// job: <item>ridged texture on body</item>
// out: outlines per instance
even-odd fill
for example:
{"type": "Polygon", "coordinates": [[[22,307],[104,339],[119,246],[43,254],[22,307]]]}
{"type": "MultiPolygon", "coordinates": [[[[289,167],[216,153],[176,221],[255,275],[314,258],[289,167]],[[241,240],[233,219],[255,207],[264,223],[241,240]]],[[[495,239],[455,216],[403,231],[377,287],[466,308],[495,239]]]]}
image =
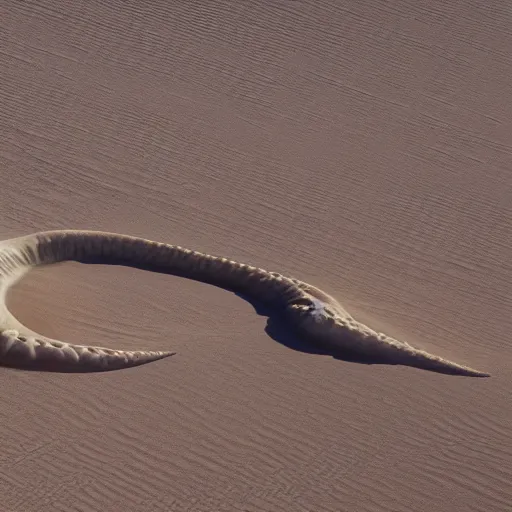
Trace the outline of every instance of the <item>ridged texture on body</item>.
{"type": "Polygon", "coordinates": [[[40,233],[0,242],[0,364],[20,368],[59,371],[105,371],[135,366],[167,357],[172,352],[129,351],[74,345],[50,339],[32,332],[15,319],[8,310],[5,303],[6,290],[31,267],[66,261],[122,265],[191,278],[237,292],[264,303],[285,315],[292,329],[311,342],[338,350],[370,357],[389,364],[402,364],[444,373],[472,376],[489,376],[484,373],[436,357],[374,331],[354,320],[335,299],[312,285],[271,272],[220,257],[215,257],[180,247],[129,236],[102,232],[65,230],[40,233]]]}

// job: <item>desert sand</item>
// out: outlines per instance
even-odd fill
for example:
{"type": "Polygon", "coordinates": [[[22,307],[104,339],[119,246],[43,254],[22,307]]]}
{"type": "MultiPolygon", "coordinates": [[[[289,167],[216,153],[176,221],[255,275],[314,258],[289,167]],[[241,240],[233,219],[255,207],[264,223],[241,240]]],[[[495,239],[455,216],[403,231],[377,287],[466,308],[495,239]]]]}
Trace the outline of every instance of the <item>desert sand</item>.
{"type": "Polygon", "coordinates": [[[491,374],[488,380],[446,375],[404,366],[360,364],[321,354],[273,333],[262,313],[233,293],[195,281],[122,267],[68,263],[35,269],[11,290],[7,304],[20,321],[46,337],[119,349],[173,350],[177,355],[147,365],[106,373],[49,373],[0,367],[0,510],[11,511],[401,511],[512,511],[512,353],[510,348],[512,289],[512,108],[511,13],[505,2],[335,2],[316,1],[258,2],[19,2],[8,0],[0,8],[0,154],[1,164],[0,241],[52,229],[94,229],[129,234],[227,257],[304,280],[328,292],[361,321],[411,345],[491,374]]]}

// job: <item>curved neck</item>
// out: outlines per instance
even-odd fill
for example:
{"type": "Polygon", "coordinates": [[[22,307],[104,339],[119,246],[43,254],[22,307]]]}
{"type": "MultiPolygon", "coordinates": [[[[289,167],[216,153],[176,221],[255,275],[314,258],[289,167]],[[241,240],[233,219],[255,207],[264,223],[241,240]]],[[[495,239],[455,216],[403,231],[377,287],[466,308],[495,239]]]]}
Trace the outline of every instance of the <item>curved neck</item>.
{"type": "Polygon", "coordinates": [[[32,250],[34,257],[33,264],[41,265],[65,261],[75,261],[88,264],[120,265],[184,277],[214,285],[230,291],[238,292],[270,305],[284,307],[293,301],[303,298],[304,293],[295,281],[281,275],[224,258],[213,256],[173,245],[156,242],[141,238],[104,232],[80,231],[49,231],[26,237],[24,246],[32,250]]]}

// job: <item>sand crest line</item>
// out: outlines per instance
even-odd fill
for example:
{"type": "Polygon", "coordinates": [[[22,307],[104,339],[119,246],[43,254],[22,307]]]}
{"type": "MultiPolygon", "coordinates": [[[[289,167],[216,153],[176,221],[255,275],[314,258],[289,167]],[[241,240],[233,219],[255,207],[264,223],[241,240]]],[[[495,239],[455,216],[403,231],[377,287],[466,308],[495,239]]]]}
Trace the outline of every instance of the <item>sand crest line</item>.
{"type": "Polygon", "coordinates": [[[211,284],[239,293],[268,305],[283,316],[289,327],[304,339],[325,348],[345,351],[352,354],[370,357],[377,361],[410,366],[448,374],[481,377],[490,375],[430,354],[377,332],[355,320],[335,299],[318,288],[296,279],[224,258],[209,255],[177,246],[120,234],[92,231],[61,230],[41,232],[0,242],[0,365],[23,369],[65,372],[87,372],[106,371],[136,366],[168,357],[175,353],[167,351],[127,351],[72,344],[48,338],[32,331],[20,323],[9,311],[6,305],[6,291],[32,267],[68,261],[102,264],[121,265],[180,276],[211,284]]]}

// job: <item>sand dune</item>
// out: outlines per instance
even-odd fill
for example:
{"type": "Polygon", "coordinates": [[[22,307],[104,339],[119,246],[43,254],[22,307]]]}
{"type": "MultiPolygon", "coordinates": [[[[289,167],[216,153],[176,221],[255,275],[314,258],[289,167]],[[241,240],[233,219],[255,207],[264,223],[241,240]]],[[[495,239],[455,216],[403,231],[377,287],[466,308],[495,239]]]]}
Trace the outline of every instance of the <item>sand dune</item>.
{"type": "Polygon", "coordinates": [[[191,280],[119,266],[66,264],[37,267],[10,290],[6,304],[20,323],[49,338],[119,350],[177,351],[176,357],[121,371],[102,373],[49,373],[0,367],[0,509],[11,511],[228,511],[505,511],[511,509],[512,447],[510,424],[512,266],[512,183],[510,14],[502,2],[265,2],[5,2],[0,9],[1,241],[37,232],[73,228],[123,233],[221,255],[313,283],[365,325],[427,352],[492,373],[491,379],[465,379],[388,364],[363,364],[293,339],[280,323],[267,322],[266,310],[227,291],[191,280]]]}

